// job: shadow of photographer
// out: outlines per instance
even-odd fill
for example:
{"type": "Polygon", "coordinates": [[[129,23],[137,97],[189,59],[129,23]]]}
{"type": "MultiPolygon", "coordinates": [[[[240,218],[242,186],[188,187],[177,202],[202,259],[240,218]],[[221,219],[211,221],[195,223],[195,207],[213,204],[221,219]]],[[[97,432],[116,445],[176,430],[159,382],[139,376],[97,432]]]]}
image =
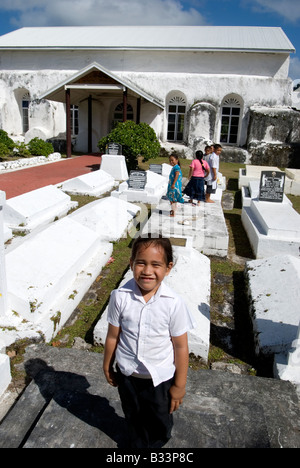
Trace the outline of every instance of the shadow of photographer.
{"type": "Polygon", "coordinates": [[[30,359],[25,364],[25,369],[27,374],[37,385],[41,394],[45,400],[44,410],[53,399],[57,404],[88,425],[96,428],[105,434],[116,443],[119,448],[125,448],[127,445],[125,419],[117,415],[116,411],[109,403],[107,398],[97,395],[90,394],[88,391],[90,384],[85,376],[65,371],[57,371],[52,367],[48,366],[46,362],[40,359],[30,359]]]}

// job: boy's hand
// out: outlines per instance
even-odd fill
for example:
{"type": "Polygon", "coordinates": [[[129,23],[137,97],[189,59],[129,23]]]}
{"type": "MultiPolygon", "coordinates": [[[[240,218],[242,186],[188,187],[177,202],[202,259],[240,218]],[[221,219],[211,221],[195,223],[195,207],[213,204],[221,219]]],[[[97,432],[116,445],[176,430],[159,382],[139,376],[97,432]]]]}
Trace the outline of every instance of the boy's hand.
{"type": "Polygon", "coordinates": [[[182,403],[186,392],[185,389],[185,387],[177,387],[176,385],[172,385],[170,389],[171,402],[170,409],[170,414],[177,410],[182,403]]]}
{"type": "Polygon", "coordinates": [[[117,373],[112,369],[103,369],[103,371],[105,375],[107,382],[111,385],[115,387],[119,386],[118,385],[117,378],[117,373]]]}

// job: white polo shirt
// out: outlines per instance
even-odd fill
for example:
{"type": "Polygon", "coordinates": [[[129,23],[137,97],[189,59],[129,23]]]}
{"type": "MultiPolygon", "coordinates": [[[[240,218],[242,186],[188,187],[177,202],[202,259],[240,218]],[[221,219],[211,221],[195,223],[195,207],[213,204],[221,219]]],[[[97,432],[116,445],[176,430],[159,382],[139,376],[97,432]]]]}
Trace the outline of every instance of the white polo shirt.
{"type": "Polygon", "coordinates": [[[108,309],[108,322],[114,326],[121,327],[120,339],[116,352],[116,360],[122,373],[128,376],[134,373],[150,375],[155,386],[173,377],[175,370],[173,345],[170,337],[180,336],[195,327],[195,323],[191,314],[181,298],[164,283],[162,283],[156,294],[146,303],[135,280],[131,279],[123,286],[112,292],[108,309]]]}

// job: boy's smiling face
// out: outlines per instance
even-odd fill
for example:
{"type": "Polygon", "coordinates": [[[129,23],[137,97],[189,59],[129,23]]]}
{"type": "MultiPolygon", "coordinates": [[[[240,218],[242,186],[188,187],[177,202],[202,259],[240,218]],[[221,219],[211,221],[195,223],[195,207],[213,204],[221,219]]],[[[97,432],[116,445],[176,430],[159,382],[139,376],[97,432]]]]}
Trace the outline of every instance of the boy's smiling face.
{"type": "Polygon", "coordinates": [[[165,276],[169,274],[173,265],[172,263],[167,264],[164,251],[160,246],[150,245],[147,247],[141,247],[138,251],[135,258],[129,262],[133,271],[134,278],[140,289],[144,297],[147,296],[148,300],[156,293],[165,276]]]}

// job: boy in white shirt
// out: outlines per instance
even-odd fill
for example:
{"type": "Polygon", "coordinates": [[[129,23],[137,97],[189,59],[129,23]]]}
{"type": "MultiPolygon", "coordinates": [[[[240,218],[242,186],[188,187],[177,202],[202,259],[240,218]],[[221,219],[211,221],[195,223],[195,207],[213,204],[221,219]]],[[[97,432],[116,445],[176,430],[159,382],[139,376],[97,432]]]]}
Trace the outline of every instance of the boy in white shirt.
{"type": "Polygon", "coordinates": [[[210,167],[210,172],[207,178],[206,179],[207,188],[206,189],[206,195],[205,199],[206,203],[214,203],[214,201],[210,198],[212,194],[216,193],[217,185],[217,181],[219,169],[219,157],[222,151],[222,146],[218,144],[214,145],[214,152],[211,153],[207,161],[210,167]]]}
{"type": "Polygon", "coordinates": [[[169,239],[159,238],[152,239],[140,238],[134,242],[130,262],[134,278],[117,290],[112,292],[108,311],[109,326],[105,346],[103,369],[108,383],[118,388],[123,410],[127,421],[132,448],[160,448],[170,439],[173,423],[172,413],[179,408],[185,394],[189,355],[188,348],[187,331],[195,327],[193,318],[180,297],[162,281],[170,272],[173,265],[172,247],[169,239]],[[113,367],[116,358],[117,364],[117,374],[113,367]]]}

